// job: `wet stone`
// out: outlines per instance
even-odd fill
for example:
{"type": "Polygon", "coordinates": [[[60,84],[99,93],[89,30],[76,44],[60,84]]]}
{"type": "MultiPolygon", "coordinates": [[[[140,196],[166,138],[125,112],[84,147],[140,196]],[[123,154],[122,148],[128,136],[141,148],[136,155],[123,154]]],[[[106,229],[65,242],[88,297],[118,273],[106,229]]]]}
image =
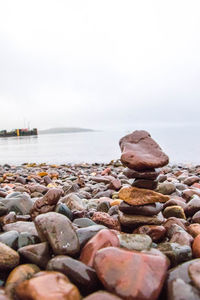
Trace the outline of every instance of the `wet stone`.
{"type": "Polygon", "coordinates": [[[136,179],[133,183],[132,185],[133,187],[144,188],[152,190],[156,189],[158,184],[157,181],[153,180],[143,179],[136,179]]]}
{"type": "Polygon", "coordinates": [[[120,233],[118,236],[120,244],[120,247],[129,249],[130,250],[135,250],[140,251],[145,250],[150,248],[152,243],[152,240],[148,235],[144,234],[133,234],[120,233]]]}
{"type": "Polygon", "coordinates": [[[81,248],[94,236],[101,230],[106,228],[105,226],[101,225],[93,225],[91,226],[78,229],[77,230],[76,232],[79,240],[80,246],[81,248]]]}
{"type": "Polygon", "coordinates": [[[1,234],[0,235],[0,242],[5,244],[11,248],[15,250],[17,249],[17,245],[19,234],[17,231],[13,230],[11,231],[5,232],[1,234]]]}
{"type": "Polygon", "coordinates": [[[85,264],[68,256],[61,255],[53,258],[48,262],[47,269],[48,270],[58,271],[62,273],[68,277],[70,281],[78,287],[82,295],[87,295],[98,289],[99,284],[98,279],[95,270],[91,268],[85,264]]]}
{"type": "Polygon", "coordinates": [[[71,210],[63,203],[58,203],[56,207],[55,212],[65,215],[67,217],[72,221],[73,219],[73,214],[71,210]]]}
{"type": "Polygon", "coordinates": [[[36,217],[35,222],[36,227],[41,241],[48,241],[52,248],[54,253],[58,255],[61,254],[71,255],[75,255],[80,251],[80,247],[77,235],[74,229],[70,220],[65,216],[61,214],[54,212],[47,212],[49,213],[42,214],[36,217]]]}
{"type": "Polygon", "coordinates": [[[200,210],[200,196],[199,198],[196,194],[186,205],[185,209],[184,210],[187,217],[192,216],[197,212],[200,210]]]}
{"type": "Polygon", "coordinates": [[[33,244],[35,245],[29,245],[22,247],[19,249],[18,250],[19,255],[24,258],[29,262],[38,266],[42,268],[45,268],[47,264],[50,259],[50,251],[49,246],[47,242],[42,242],[44,243],[33,244]]]}
{"type": "Polygon", "coordinates": [[[146,234],[150,236],[153,242],[157,242],[161,241],[165,238],[166,232],[166,230],[164,226],[160,225],[143,225],[136,229],[135,229],[133,233],[144,234],[146,234]]]}
{"type": "Polygon", "coordinates": [[[186,218],[183,208],[180,206],[169,206],[165,208],[163,212],[163,216],[166,218],[174,217],[183,219],[187,219],[186,218]]]}
{"type": "Polygon", "coordinates": [[[169,259],[171,263],[171,266],[175,266],[192,258],[192,254],[191,247],[190,247],[186,245],[181,245],[177,243],[163,242],[165,243],[160,243],[158,246],[158,250],[159,250],[166,255],[169,259]]]}
{"type": "Polygon", "coordinates": [[[151,204],[142,205],[134,206],[130,205],[127,203],[123,201],[122,201],[119,206],[119,210],[127,214],[133,214],[138,215],[151,216],[156,215],[162,210],[163,206],[163,204],[158,202],[151,204]]]}
{"type": "Polygon", "coordinates": [[[25,246],[39,243],[40,242],[40,238],[39,240],[38,236],[33,235],[27,232],[21,232],[19,235],[17,242],[17,249],[18,249],[25,246]]]}

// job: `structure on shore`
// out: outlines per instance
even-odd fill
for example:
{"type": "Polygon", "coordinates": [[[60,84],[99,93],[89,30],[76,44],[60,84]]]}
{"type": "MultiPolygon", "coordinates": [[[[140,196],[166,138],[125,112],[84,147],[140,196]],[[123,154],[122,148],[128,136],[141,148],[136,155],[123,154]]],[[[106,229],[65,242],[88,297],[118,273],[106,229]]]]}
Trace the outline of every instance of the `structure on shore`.
{"type": "Polygon", "coordinates": [[[10,137],[21,136],[25,136],[38,135],[38,133],[37,128],[34,128],[30,130],[31,129],[24,128],[26,129],[15,129],[11,131],[3,130],[0,131],[0,137],[10,137]]]}

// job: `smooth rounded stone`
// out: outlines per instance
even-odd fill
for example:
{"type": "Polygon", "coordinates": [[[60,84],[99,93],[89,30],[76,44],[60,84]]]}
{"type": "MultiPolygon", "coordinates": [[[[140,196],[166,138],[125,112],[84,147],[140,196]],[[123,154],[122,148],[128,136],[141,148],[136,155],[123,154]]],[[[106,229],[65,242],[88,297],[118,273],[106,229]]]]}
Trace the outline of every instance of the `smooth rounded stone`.
{"type": "Polygon", "coordinates": [[[192,235],[194,238],[198,235],[200,234],[200,224],[196,223],[192,223],[194,224],[189,225],[187,228],[188,233],[192,235]]]}
{"type": "Polygon", "coordinates": [[[149,216],[135,215],[131,215],[125,214],[120,211],[118,211],[119,216],[119,220],[122,226],[130,227],[134,229],[135,227],[148,224],[149,225],[161,225],[164,221],[165,220],[160,212],[157,216],[149,216]]]}
{"type": "Polygon", "coordinates": [[[5,232],[1,234],[0,235],[0,242],[5,244],[11,248],[15,250],[17,249],[17,243],[19,235],[19,233],[17,231],[13,230],[11,231],[5,232]]]}
{"type": "Polygon", "coordinates": [[[68,194],[64,197],[60,199],[60,203],[61,202],[67,205],[67,207],[71,210],[79,210],[81,211],[85,209],[84,203],[83,203],[82,199],[78,197],[75,193],[71,193],[69,194],[68,194]]]}
{"type": "Polygon", "coordinates": [[[5,287],[7,295],[12,299],[14,298],[15,300],[15,290],[17,286],[17,285],[26,280],[29,279],[35,274],[39,272],[40,272],[40,268],[36,265],[32,264],[23,264],[14,268],[10,273],[7,279],[5,287]]]}
{"type": "Polygon", "coordinates": [[[2,288],[0,288],[0,300],[10,300],[6,294],[4,289],[2,288]]]}
{"type": "Polygon", "coordinates": [[[58,203],[56,206],[55,212],[65,215],[67,217],[72,221],[73,219],[73,215],[72,211],[68,208],[66,204],[62,203],[58,203]]]}
{"type": "Polygon", "coordinates": [[[194,239],[192,246],[192,250],[194,258],[195,257],[200,258],[200,235],[197,235],[194,239]]]}
{"type": "Polygon", "coordinates": [[[177,243],[181,245],[186,245],[191,246],[192,242],[193,242],[193,238],[190,234],[183,230],[181,231],[174,232],[174,233],[171,238],[169,242],[172,243],[177,243]]]}
{"type": "Polygon", "coordinates": [[[159,172],[154,169],[150,170],[139,171],[139,172],[135,170],[127,168],[125,168],[123,172],[124,175],[129,178],[143,179],[156,180],[157,176],[158,178],[159,172]]]}
{"type": "Polygon", "coordinates": [[[43,185],[37,184],[31,184],[27,185],[27,186],[30,191],[30,193],[38,192],[43,194],[47,193],[49,189],[43,185]]]}
{"type": "Polygon", "coordinates": [[[99,200],[97,199],[92,199],[88,200],[84,199],[83,202],[85,206],[88,211],[93,210],[95,210],[96,212],[99,202],[99,200]]]}
{"type": "Polygon", "coordinates": [[[109,210],[108,213],[110,216],[117,215],[118,215],[119,206],[117,205],[112,206],[109,210]]]}
{"type": "Polygon", "coordinates": [[[49,184],[52,183],[52,178],[51,180],[50,176],[46,175],[43,177],[43,180],[46,186],[47,185],[49,184]]]}
{"type": "Polygon", "coordinates": [[[171,182],[162,182],[164,183],[159,183],[159,184],[156,191],[164,195],[170,195],[176,191],[176,187],[175,184],[174,184],[171,182]]]}
{"type": "Polygon", "coordinates": [[[189,275],[192,281],[198,290],[200,290],[200,262],[196,261],[198,262],[195,262],[189,265],[188,270],[189,275]]]}
{"type": "Polygon", "coordinates": [[[193,259],[191,260],[179,265],[176,267],[168,271],[167,286],[167,290],[168,298],[166,299],[178,300],[182,300],[180,299],[186,300],[193,299],[198,300],[200,297],[200,295],[198,291],[193,285],[193,283],[189,275],[189,267],[190,265],[200,261],[200,259],[193,259]],[[174,286],[173,293],[171,291],[171,286],[174,281],[178,280],[181,279],[180,285],[178,285],[178,284],[174,286]],[[175,298],[176,296],[180,295],[180,298],[175,298]],[[189,298],[186,297],[189,295],[189,298]],[[197,298],[196,294],[197,295],[199,296],[197,298]]]}
{"type": "Polygon", "coordinates": [[[121,188],[122,184],[120,179],[116,178],[115,178],[112,180],[111,181],[109,185],[109,188],[117,191],[121,188]]]}
{"type": "Polygon", "coordinates": [[[139,205],[149,204],[157,202],[165,202],[169,200],[169,196],[163,195],[154,191],[150,190],[133,187],[123,187],[119,192],[119,198],[129,204],[134,206],[139,205]]]}
{"type": "Polygon", "coordinates": [[[15,267],[19,264],[19,254],[14,250],[3,243],[0,242],[0,271],[9,270],[15,267]]]}
{"type": "Polygon", "coordinates": [[[96,199],[98,199],[104,197],[111,198],[113,193],[113,190],[108,189],[110,190],[101,191],[95,194],[93,198],[96,199]]]}
{"type": "Polygon", "coordinates": [[[163,216],[166,218],[174,217],[183,219],[187,219],[186,218],[183,208],[180,206],[174,205],[176,206],[169,206],[165,208],[163,212],[163,216]]]}
{"type": "Polygon", "coordinates": [[[60,255],[58,254],[74,255],[78,254],[80,249],[79,241],[76,233],[70,220],[65,216],[61,214],[54,212],[49,212],[44,214],[38,215],[35,219],[35,224],[41,241],[48,241],[51,246],[54,254],[60,255]]]}
{"type": "Polygon", "coordinates": [[[15,181],[15,182],[20,183],[24,185],[26,184],[26,178],[21,176],[18,176],[15,181]]]}
{"type": "Polygon", "coordinates": [[[158,182],[154,180],[142,179],[137,179],[133,182],[132,186],[135,187],[148,189],[153,190],[157,188],[158,182]]]}
{"type": "Polygon", "coordinates": [[[99,283],[96,274],[95,270],[89,267],[85,264],[68,256],[61,255],[53,258],[48,262],[47,269],[48,270],[58,271],[62,273],[68,277],[70,281],[78,287],[82,295],[87,295],[92,292],[96,290],[97,290],[99,283]]]}
{"type": "Polygon", "coordinates": [[[182,192],[182,197],[188,201],[195,195],[199,196],[200,198],[200,189],[196,188],[192,188],[194,189],[187,189],[182,192]]]}
{"type": "Polygon", "coordinates": [[[78,237],[80,246],[81,248],[94,236],[101,230],[104,229],[106,229],[106,227],[102,225],[93,225],[91,226],[78,229],[77,230],[76,232],[78,237]]]}
{"type": "Polygon", "coordinates": [[[168,156],[164,153],[158,144],[153,140],[148,132],[143,130],[137,130],[130,134],[120,139],[119,143],[122,153],[121,158],[121,162],[126,166],[131,169],[139,171],[157,168],[162,167],[168,164],[169,160],[168,156]]]}
{"type": "Polygon", "coordinates": [[[159,250],[163,253],[168,257],[170,261],[172,266],[175,266],[179,264],[188,260],[192,259],[192,254],[191,247],[190,247],[186,245],[181,245],[177,243],[163,242],[165,243],[160,243],[157,248],[159,250]]]}
{"type": "Polygon", "coordinates": [[[175,183],[176,189],[180,191],[185,191],[183,190],[187,189],[187,185],[180,183],[175,183]]]}
{"type": "Polygon", "coordinates": [[[110,202],[108,201],[102,201],[104,202],[100,202],[97,206],[97,211],[103,212],[107,213],[109,211],[110,207],[110,202]]]}
{"type": "Polygon", "coordinates": [[[7,214],[8,213],[8,209],[4,203],[0,202],[0,217],[7,214]]]}
{"type": "Polygon", "coordinates": [[[33,205],[33,203],[30,197],[27,193],[19,193],[19,195],[15,195],[12,197],[7,197],[3,199],[1,199],[1,202],[5,205],[9,212],[12,211],[13,211],[17,214],[24,215],[29,214],[30,211],[33,205]]]}
{"type": "Polygon", "coordinates": [[[35,202],[30,212],[30,214],[33,220],[36,219],[34,218],[40,214],[43,214],[54,210],[56,205],[60,198],[63,192],[61,189],[56,188],[52,188],[41,198],[35,201],[35,202]]]}
{"type": "Polygon", "coordinates": [[[95,256],[98,250],[103,248],[112,246],[113,247],[119,247],[119,240],[116,233],[113,231],[106,229],[102,229],[104,230],[99,231],[94,237],[90,239],[84,247],[81,252],[80,259],[80,261],[84,263],[90,267],[93,267],[94,261],[95,256]]]}
{"type": "Polygon", "coordinates": [[[197,291],[198,290],[191,285],[186,283],[181,279],[179,278],[176,279],[171,281],[168,285],[167,296],[168,296],[167,299],[172,300],[199,300],[200,298],[200,293],[197,291]]]}
{"type": "Polygon", "coordinates": [[[39,243],[40,241],[40,239],[38,237],[33,235],[28,232],[21,232],[19,235],[17,242],[17,249],[18,249],[25,246],[39,243]]]}
{"type": "Polygon", "coordinates": [[[200,211],[197,211],[192,217],[192,223],[200,223],[200,211]]]}
{"type": "Polygon", "coordinates": [[[152,204],[148,204],[135,206],[130,205],[123,201],[122,201],[119,206],[119,210],[127,214],[133,214],[137,215],[152,216],[157,215],[162,209],[163,208],[163,204],[158,202],[152,204]]]}
{"type": "Polygon", "coordinates": [[[19,284],[16,288],[16,296],[21,300],[56,300],[54,299],[63,300],[67,299],[80,300],[81,297],[77,287],[70,283],[67,277],[61,273],[52,271],[44,271],[38,273],[30,279],[26,280],[19,284]]]}
{"type": "Polygon", "coordinates": [[[167,179],[167,175],[160,173],[162,174],[159,174],[158,178],[157,176],[157,181],[161,183],[162,182],[166,181],[167,179]]]}
{"type": "Polygon", "coordinates": [[[171,206],[179,206],[183,208],[184,210],[187,204],[181,200],[175,198],[174,200],[173,198],[171,199],[165,203],[164,202],[163,208],[165,208],[171,206]]]}
{"type": "Polygon", "coordinates": [[[198,183],[200,181],[200,177],[198,176],[197,176],[193,175],[195,176],[190,176],[183,181],[183,183],[189,186],[190,186],[195,183],[198,183]]]}
{"type": "Polygon", "coordinates": [[[16,231],[20,233],[23,232],[28,232],[33,235],[35,236],[39,236],[38,235],[37,231],[33,222],[27,222],[21,221],[17,221],[17,222],[9,224],[7,224],[3,226],[3,230],[6,232],[15,230],[16,231]]]}
{"type": "Polygon", "coordinates": [[[42,242],[44,243],[40,243],[32,245],[25,246],[18,249],[18,254],[19,252],[20,256],[24,258],[29,262],[38,266],[42,268],[45,268],[47,264],[50,259],[50,251],[49,246],[47,242],[42,242]]]}
{"type": "Polygon", "coordinates": [[[121,227],[118,218],[115,218],[106,213],[100,212],[94,212],[92,219],[95,223],[103,225],[111,229],[117,230],[120,231],[121,229],[121,227]]]}
{"type": "Polygon", "coordinates": [[[165,280],[168,265],[167,260],[164,256],[151,255],[140,252],[129,251],[113,247],[108,247],[97,252],[95,259],[94,265],[97,275],[107,290],[116,294],[123,299],[142,300],[156,300],[159,296],[165,280]]]}
{"type": "Polygon", "coordinates": [[[94,293],[93,293],[88,296],[85,298],[82,299],[84,300],[118,300],[122,299],[113,294],[109,293],[105,291],[99,291],[94,293]]]}
{"type": "Polygon", "coordinates": [[[169,217],[163,225],[166,229],[168,231],[173,224],[176,224],[183,228],[185,230],[186,230],[186,226],[189,225],[186,220],[174,217],[170,217],[170,219],[169,217]]]}
{"type": "Polygon", "coordinates": [[[120,244],[120,247],[129,249],[130,250],[135,250],[140,251],[145,250],[150,248],[152,243],[152,240],[148,235],[144,234],[137,234],[120,233],[118,236],[120,244]]]}
{"type": "Polygon", "coordinates": [[[160,225],[143,225],[145,226],[141,226],[133,231],[133,233],[142,234],[144,234],[149,235],[153,242],[158,242],[164,239],[166,234],[166,230],[164,226],[160,225]]]}
{"type": "Polygon", "coordinates": [[[79,228],[82,228],[95,225],[97,224],[90,219],[88,218],[76,218],[78,219],[74,219],[73,224],[77,225],[79,228]]]}
{"type": "Polygon", "coordinates": [[[184,211],[187,217],[191,217],[192,216],[197,212],[200,210],[200,197],[196,195],[195,194],[189,202],[188,201],[184,210],[184,211]]]}

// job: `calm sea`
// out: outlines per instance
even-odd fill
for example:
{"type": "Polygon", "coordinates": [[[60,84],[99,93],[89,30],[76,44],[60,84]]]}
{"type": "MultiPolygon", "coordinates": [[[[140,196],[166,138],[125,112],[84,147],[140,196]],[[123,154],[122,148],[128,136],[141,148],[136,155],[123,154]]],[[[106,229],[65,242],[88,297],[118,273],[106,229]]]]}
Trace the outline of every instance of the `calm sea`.
{"type": "Polygon", "coordinates": [[[0,164],[8,163],[11,164],[20,164],[26,162],[33,162],[40,163],[44,162],[57,164],[86,162],[90,163],[95,162],[107,162],[120,157],[120,151],[118,143],[119,139],[125,135],[136,129],[144,129],[149,131],[151,135],[160,145],[165,152],[169,155],[171,163],[189,163],[200,164],[200,144],[199,133],[200,127],[196,126],[170,126],[166,127],[157,125],[159,126],[148,127],[132,128],[132,130],[110,130],[89,132],[77,133],[39,135],[38,137],[24,137],[0,138],[0,164]]]}

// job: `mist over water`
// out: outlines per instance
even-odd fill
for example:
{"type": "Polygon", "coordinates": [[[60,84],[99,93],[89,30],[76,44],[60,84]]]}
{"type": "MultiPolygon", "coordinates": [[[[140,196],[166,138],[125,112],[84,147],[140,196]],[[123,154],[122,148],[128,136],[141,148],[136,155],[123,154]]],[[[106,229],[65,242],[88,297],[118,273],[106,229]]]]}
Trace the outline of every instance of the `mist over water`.
{"type": "Polygon", "coordinates": [[[122,129],[113,129],[91,132],[73,133],[57,134],[39,135],[39,136],[3,138],[0,139],[0,164],[8,163],[11,164],[19,164],[27,162],[62,164],[86,162],[90,163],[99,162],[103,162],[107,163],[112,160],[120,158],[119,139],[125,135],[130,133],[135,130],[139,130],[143,129],[148,131],[170,158],[170,163],[187,163],[200,164],[200,142],[198,138],[198,134],[200,129],[200,125],[196,124],[182,124],[176,125],[170,124],[166,125],[161,124],[139,124],[132,126],[128,126],[122,129]]]}

